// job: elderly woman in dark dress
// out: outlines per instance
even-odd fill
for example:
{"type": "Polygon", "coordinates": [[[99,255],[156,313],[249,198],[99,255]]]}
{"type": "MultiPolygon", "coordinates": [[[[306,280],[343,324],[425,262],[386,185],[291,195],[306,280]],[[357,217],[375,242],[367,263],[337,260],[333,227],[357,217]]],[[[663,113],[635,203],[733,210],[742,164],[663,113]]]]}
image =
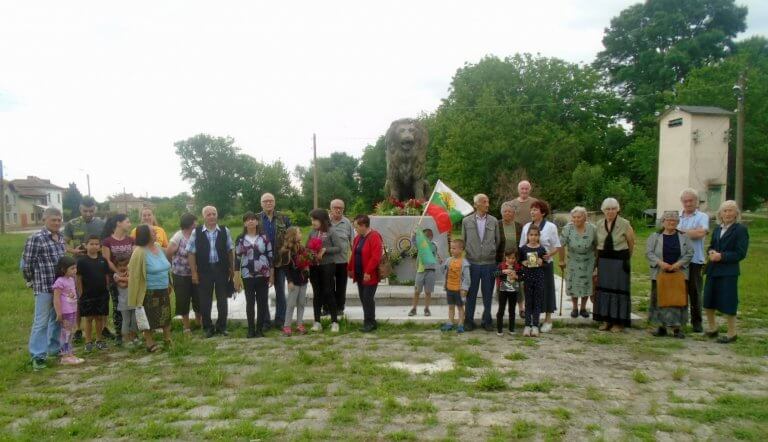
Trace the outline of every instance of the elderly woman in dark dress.
{"type": "Polygon", "coordinates": [[[601,322],[599,330],[604,331],[620,332],[626,327],[631,326],[630,262],[635,243],[635,234],[628,220],[619,216],[620,206],[616,198],[606,198],[600,207],[606,217],[597,224],[598,278],[596,293],[596,301],[593,313],[593,320],[601,322]]]}
{"type": "Polygon", "coordinates": [[[676,307],[658,307],[658,301],[657,278],[660,272],[680,272],[685,276],[687,286],[689,275],[689,265],[693,257],[694,249],[687,235],[677,230],[680,214],[676,211],[666,211],[662,216],[662,229],[650,235],[646,245],[646,257],[650,265],[651,293],[649,311],[649,321],[659,328],[652,334],[658,337],[667,335],[667,327],[672,328],[674,338],[685,338],[681,328],[688,320],[688,306],[676,307]]]}
{"type": "Polygon", "coordinates": [[[717,218],[720,223],[713,231],[708,252],[708,264],[706,272],[707,277],[704,293],[703,304],[708,322],[707,336],[712,338],[717,337],[718,333],[715,317],[715,310],[719,311],[727,317],[727,336],[719,337],[718,342],[726,344],[736,341],[737,337],[736,328],[736,316],[738,305],[738,279],[740,272],[739,262],[746,257],[749,244],[749,235],[746,227],[740,223],[740,211],[735,201],[729,200],[722,203],[717,214],[717,218]]]}

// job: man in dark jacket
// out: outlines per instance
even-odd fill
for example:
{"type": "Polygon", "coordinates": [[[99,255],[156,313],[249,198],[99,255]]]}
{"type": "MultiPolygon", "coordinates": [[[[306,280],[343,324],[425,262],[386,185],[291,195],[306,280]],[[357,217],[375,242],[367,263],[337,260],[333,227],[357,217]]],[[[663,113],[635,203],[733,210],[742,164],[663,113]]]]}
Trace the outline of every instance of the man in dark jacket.
{"type": "MultiPolygon", "coordinates": [[[[270,193],[266,193],[261,196],[261,202],[262,212],[258,213],[265,233],[266,233],[272,246],[276,259],[273,260],[274,270],[274,283],[276,304],[274,320],[274,328],[281,329],[284,323],[286,308],[285,283],[286,281],[286,263],[276,258],[280,256],[280,251],[286,230],[291,226],[290,218],[275,211],[275,197],[270,193]]],[[[270,315],[268,310],[267,312],[265,327],[268,327],[270,323],[270,315]]]]}

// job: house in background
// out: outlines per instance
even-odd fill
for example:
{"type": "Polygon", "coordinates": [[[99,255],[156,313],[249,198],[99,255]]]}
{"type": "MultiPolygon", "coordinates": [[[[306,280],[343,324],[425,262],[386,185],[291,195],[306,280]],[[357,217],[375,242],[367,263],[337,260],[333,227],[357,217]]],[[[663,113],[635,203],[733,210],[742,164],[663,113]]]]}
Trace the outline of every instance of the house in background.
{"type": "Polygon", "coordinates": [[[699,209],[713,215],[725,199],[726,192],[728,157],[728,146],[730,134],[730,118],[734,113],[717,107],[680,105],[669,109],[660,117],[660,129],[656,217],[659,218],[665,210],[680,210],[679,194],[684,188],[693,188],[699,193],[699,209]]]}
{"type": "Polygon", "coordinates": [[[22,227],[41,225],[43,212],[47,207],[54,207],[62,211],[63,193],[65,189],[52,183],[47,179],[43,179],[33,176],[29,176],[25,179],[6,181],[5,191],[6,225],[10,227],[22,227]]]}
{"type": "Polygon", "coordinates": [[[122,194],[119,194],[109,197],[109,211],[115,213],[122,213],[127,214],[134,210],[139,211],[145,207],[153,207],[152,203],[137,197],[130,193],[126,193],[122,194]]]}

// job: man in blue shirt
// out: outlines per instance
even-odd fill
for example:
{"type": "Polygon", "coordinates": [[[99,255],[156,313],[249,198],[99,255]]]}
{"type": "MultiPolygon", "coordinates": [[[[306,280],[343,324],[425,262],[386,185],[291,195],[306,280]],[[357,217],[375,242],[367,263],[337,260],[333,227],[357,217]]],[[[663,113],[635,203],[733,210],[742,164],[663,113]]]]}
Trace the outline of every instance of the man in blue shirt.
{"type": "MultiPolygon", "coordinates": [[[[258,213],[262,224],[272,246],[275,258],[273,261],[274,269],[274,282],[276,306],[273,324],[275,328],[281,329],[283,325],[286,312],[286,300],[285,293],[286,271],[287,262],[281,262],[279,251],[282,245],[283,239],[286,231],[291,225],[290,219],[286,216],[281,214],[275,210],[275,198],[273,194],[269,193],[264,193],[261,197],[261,202],[262,212],[258,213]]],[[[264,327],[270,327],[270,315],[268,310],[264,327]]]]}
{"type": "Polygon", "coordinates": [[[680,213],[680,219],[677,229],[687,235],[694,248],[694,255],[689,267],[689,277],[688,292],[692,327],[694,332],[699,333],[703,332],[702,321],[702,268],[705,262],[704,241],[709,229],[709,218],[707,214],[698,210],[699,204],[698,192],[691,188],[687,188],[681,192],[680,199],[683,207],[680,213]]]}

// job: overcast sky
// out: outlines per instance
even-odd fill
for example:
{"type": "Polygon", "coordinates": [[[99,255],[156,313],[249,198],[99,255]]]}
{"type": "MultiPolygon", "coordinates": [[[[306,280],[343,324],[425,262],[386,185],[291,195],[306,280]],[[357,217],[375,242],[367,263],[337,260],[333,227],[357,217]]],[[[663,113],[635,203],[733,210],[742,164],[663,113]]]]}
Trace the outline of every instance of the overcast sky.
{"type": "MultiPolygon", "coordinates": [[[[504,56],[520,52],[540,53],[574,62],[590,62],[601,48],[602,34],[610,19],[635,0],[444,1],[372,2],[366,1],[328,2],[187,1],[77,2],[0,0],[0,153],[7,179],[42,176],[63,187],[73,181],[86,193],[86,174],[90,174],[92,194],[100,200],[125,188],[138,195],[170,196],[190,188],[181,178],[173,143],[202,132],[218,136],[232,136],[243,151],[267,163],[280,158],[289,168],[310,162],[312,132],[318,133],[318,156],[341,150],[359,157],[365,144],[375,142],[393,120],[435,110],[445,96],[455,70],[488,54],[504,56]]],[[[748,32],[741,36],[768,35],[768,2],[764,0],[738,0],[749,7],[748,32]]]]}

